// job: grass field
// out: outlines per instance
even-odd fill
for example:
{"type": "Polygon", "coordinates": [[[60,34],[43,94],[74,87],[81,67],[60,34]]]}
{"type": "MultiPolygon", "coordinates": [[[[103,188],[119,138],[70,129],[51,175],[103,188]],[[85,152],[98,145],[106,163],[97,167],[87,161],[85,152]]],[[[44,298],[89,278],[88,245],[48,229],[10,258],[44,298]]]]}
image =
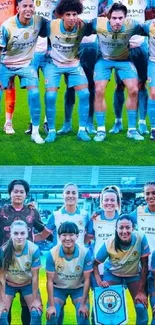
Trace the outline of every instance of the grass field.
{"type": "MultiPolygon", "coordinates": [[[[68,135],[58,137],[54,143],[39,145],[31,142],[29,136],[25,136],[24,132],[28,125],[29,120],[29,116],[26,90],[20,90],[17,81],[17,95],[16,106],[13,123],[14,127],[16,131],[15,135],[6,135],[2,130],[4,122],[4,102],[3,100],[2,107],[0,129],[0,146],[1,150],[0,161],[0,165],[84,165],[154,165],[155,147],[155,142],[151,141],[148,136],[145,136],[145,140],[140,142],[127,139],[126,135],[127,129],[127,121],[125,108],[123,118],[124,130],[120,134],[114,135],[107,134],[107,139],[101,143],[97,143],[93,140],[88,143],[81,142],[77,140],[76,135],[78,128],[78,124],[77,103],[74,109],[73,118],[73,131],[68,135]]],[[[109,84],[107,94],[107,102],[108,110],[106,122],[107,132],[111,127],[114,121],[113,106],[113,99],[114,81],[112,80],[109,84]]],[[[57,119],[56,126],[58,130],[63,123],[64,113],[64,84],[62,80],[62,86],[59,92],[57,103],[57,119]]],[[[40,88],[42,107],[42,120],[43,122],[44,108],[44,95],[43,90],[44,88],[43,81],[42,79],[40,88]]],[[[41,123],[41,133],[44,138],[45,136],[41,123]]]]}
{"type": "MultiPolygon", "coordinates": [[[[75,316],[75,312],[74,307],[71,302],[69,298],[65,307],[64,314],[65,315],[64,320],[64,325],[77,325],[75,316]]],[[[44,268],[42,268],[40,272],[40,287],[42,299],[44,307],[44,311],[42,319],[42,325],[46,324],[45,314],[47,298],[46,291],[46,280],[44,268]]],[[[19,297],[17,296],[14,301],[12,311],[12,325],[21,325],[20,316],[20,308],[19,297]]],[[[128,325],[134,325],[136,324],[135,319],[135,315],[134,308],[132,300],[128,291],[127,292],[127,299],[128,319],[128,325]]],[[[150,306],[149,308],[149,318],[151,317],[150,306]]],[[[92,306],[92,300],[90,294],[90,300],[92,306]]],[[[148,325],[150,325],[151,318],[149,321],[148,325]]],[[[45,264],[45,262],[42,263],[45,264]]]]}

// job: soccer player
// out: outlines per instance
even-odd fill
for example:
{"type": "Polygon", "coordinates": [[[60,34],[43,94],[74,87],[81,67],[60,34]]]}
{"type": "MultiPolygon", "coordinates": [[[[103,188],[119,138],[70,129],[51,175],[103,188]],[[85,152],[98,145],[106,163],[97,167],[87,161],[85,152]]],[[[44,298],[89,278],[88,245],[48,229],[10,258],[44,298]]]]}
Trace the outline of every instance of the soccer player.
{"type": "MultiPolygon", "coordinates": [[[[79,209],[77,205],[78,201],[78,187],[73,183],[67,183],[64,187],[63,192],[64,204],[58,211],[54,211],[51,216],[47,224],[46,225],[46,229],[48,229],[50,234],[50,232],[53,232],[53,237],[54,235],[53,242],[55,246],[58,243],[59,239],[58,233],[58,229],[62,222],[71,221],[73,221],[78,227],[80,231],[78,236],[77,243],[81,245],[84,245],[85,237],[87,230],[89,219],[88,213],[87,211],[83,209],[79,209]]],[[[40,234],[35,234],[35,241],[39,241],[47,238],[43,235],[42,233],[40,238],[40,234]]],[[[44,233],[46,236],[45,232],[44,233]]]]}
{"type": "Polygon", "coordinates": [[[151,126],[151,132],[150,139],[154,141],[155,141],[155,111],[154,107],[155,103],[155,79],[154,75],[155,69],[155,53],[154,51],[155,47],[155,43],[154,39],[155,35],[155,29],[154,22],[150,21],[146,22],[143,26],[144,26],[144,30],[149,37],[149,52],[148,71],[148,75],[149,95],[148,104],[147,108],[151,126]]]}
{"type": "MultiPolygon", "coordinates": [[[[138,35],[133,35],[129,41],[130,51],[130,58],[134,64],[137,70],[138,74],[138,86],[139,90],[138,95],[138,106],[139,116],[138,129],[141,135],[150,133],[149,132],[146,125],[147,103],[148,96],[146,86],[147,75],[148,53],[148,46],[146,38],[142,36],[138,35]]],[[[116,119],[113,128],[108,132],[113,133],[117,133],[121,131],[123,127],[122,122],[122,111],[124,100],[124,84],[123,84],[117,74],[116,78],[117,84],[115,91],[114,98],[114,107],[116,119]]],[[[134,19],[142,24],[145,20],[145,8],[152,6],[151,2],[147,0],[143,1],[138,1],[132,0],[134,1],[123,0],[122,2],[127,8],[127,17],[134,19]]],[[[118,1],[113,1],[116,2],[118,1]]]]}
{"type": "Polygon", "coordinates": [[[137,72],[132,62],[129,61],[129,40],[131,36],[142,32],[141,25],[137,22],[126,18],[127,12],[127,8],[120,3],[114,3],[111,7],[108,13],[108,19],[103,17],[97,18],[97,24],[95,21],[93,28],[98,33],[101,56],[95,66],[95,105],[96,117],[98,126],[97,130],[98,130],[97,134],[94,138],[95,141],[104,141],[106,136],[105,127],[105,115],[106,109],[105,96],[106,87],[110,78],[112,69],[114,68],[125,85],[128,91],[128,95],[126,103],[128,118],[128,128],[127,137],[136,140],[143,140],[144,138],[140,135],[136,129],[137,108],[138,98],[138,81],[137,72]]]}
{"type": "Polygon", "coordinates": [[[120,192],[117,186],[106,186],[102,191],[100,198],[100,210],[93,214],[92,219],[89,221],[87,235],[95,238],[94,253],[95,256],[104,242],[112,235],[114,235],[115,231],[115,227],[116,221],[119,215],[119,213],[121,206],[121,201],[120,192]]]}
{"type": "Polygon", "coordinates": [[[45,96],[46,110],[46,114],[49,131],[47,138],[44,140],[47,142],[53,142],[56,137],[55,123],[56,105],[57,92],[62,74],[67,74],[68,80],[68,87],[74,87],[79,97],[79,130],[77,135],[78,139],[85,141],[89,141],[91,140],[86,131],[86,126],[88,117],[89,105],[89,96],[87,79],[78,59],[78,48],[83,36],[85,35],[85,26],[77,26],[78,19],[78,15],[82,13],[83,7],[80,0],[63,0],[56,6],[56,14],[62,18],[51,21],[51,31],[50,38],[52,50],[51,50],[49,59],[47,61],[44,71],[46,92],[45,96]]]}
{"type": "MultiPolygon", "coordinates": [[[[10,228],[12,223],[16,220],[23,220],[28,226],[28,238],[31,242],[34,239],[33,228],[38,231],[42,232],[42,236],[46,236],[50,241],[52,238],[47,236],[50,235],[50,231],[46,228],[45,228],[40,219],[39,213],[36,209],[32,209],[25,205],[24,202],[29,192],[29,185],[26,181],[22,180],[13,180],[8,186],[8,192],[11,200],[11,204],[3,206],[0,210],[0,225],[1,223],[0,232],[0,247],[4,244],[9,240],[10,236],[10,228]]],[[[30,320],[28,309],[22,300],[22,312],[21,316],[23,325],[28,325],[30,320]]],[[[10,313],[9,316],[10,318],[10,313]]]]}
{"type": "MultiPolygon", "coordinates": [[[[21,88],[26,87],[28,91],[28,95],[30,110],[31,117],[33,126],[31,139],[35,142],[39,144],[44,143],[44,140],[40,137],[39,132],[40,106],[40,102],[38,86],[38,77],[36,71],[31,63],[34,53],[35,47],[37,40],[38,36],[48,36],[47,27],[47,22],[42,17],[36,16],[33,17],[34,11],[34,6],[32,0],[19,0],[18,3],[17,10],[18,14],[10,18],[3,23],[1,27],[0,48],[2,51],[1,57],[0,74],[0,81],[3,89],[9,88],[9,83],[10,79],[16,76],[19,76],[21,81],[21,88]]],[[[2,93],[2,90],[0,90],[0,98],[2,93]]]]}
{"type": "Polygon", "coordinates": [[[90,275],[92,271],[92,262],[90,252],[83,246],[79,246],[76,242],[79,234],[79,230],[76,224],[72,222],[64,222],[59,226],[58,232],[61,244],[56,246],[52,249],[50,251],[47,256],[46,266],[47,278],[48,306],[46,314],[47,314],[47,325],[58,325],[58,320],[62,306],[64,305],[68,296],[70,296],[74,305],[76,309],[76,316],[78,325],[84,325],[89,324],[89,307],[88,296],[90,285],[90,275]]]}
{"type": "Polygon", "coordinates": [[[151,252],[155,251],[154,250],[155,244],[155,182],[151,181],[153,182],[147,182],[144,186],[144,198],[146,202],[146,205],[143,205],[139,206],[130,214],[133,219],[134,224],[136,224],[139,231],[143,231],[146,235],[148,240],[151,252]]]}
{"type": "Polygon", "coordinates": [[[9,241],[1,248],[3,251],[3,258],[4,271],[1,275],[2,278],[2,274],[5,279],[1,278],[1,283],[5,283],[5,295],[3,294],[5,299],[1,305],[0,308],[1,313],[0,322],[1,325],[8,325],[8,312],[11,306],[13,300],[17,292],[21,293],[25,300],[29,309],[31,317],[30,325],[41,325],[42,304],[38,290],[39,282],[39,268],[41,267],[40,254],[39,248],[33,243],[27,239],[28,235],[28,228],[25,222],[20,220],[17,220],[12,223],[11,228],[11,232],[9,241]]]}
{"type": "MultiPolygon", "coordinates": [[[[87,123],[87,130],[89,134],[93,134],[97,132],[96,131],[93,125],[94,105],[94,67],[97,60],[99,50],[97,38],[94,34],[89,36],[85,36],[82,40],[79,51],[80,62],[85,72],[86,76],[88,80],[89,98],[89,115],[87,123]]],[[[65,134],[71,131],[72,127],[71,122],[72,116],[72,112],[75,101],[75,92],[73,88],[68,88],[65,97],[65,121],[61,129],[57,131],[57,134],[65,134]]],[[[79,15],[80,19],[84,20],[85,22],[89,22],[97,17],[98,13],[98,6],[100,2],[102,6],[102,10],[106,5],[106,1],[98,0],[93,1],[89,0],[82,0],[83,8],[83,12],[79,15]]]]}
{"type": "Polygon", "coordinates": [[[149,273],[148,280],[148,289],[150,297],[150,302],[152,310],[152,320],[151,325],[155,325],[155,250],[153,250],[151,258],[151,269],[149,273]]]}
{"type": "MultiPolygon", "coordinates": [[[[12,125],[12,117],[14,112],[15,102],[15,89],[13,79],[10,85],[11,87],[5,91],[5,95],[6,111],[6,119],[4,127],[4,130],[6,134],[14,134],[15,132],[12,125]]],[[[0,13],[1,11],[0,20],[0,25],[7,19],[15,14],[16,5],[16,1],[15,0],[11,1],[6,4],[3,0],[0,0],[0,13]]]]}
{"type": "Polygon", "coordinates": [[[142,233],[133,231],[133,223],[132,218],[128,215],[123,214],[116,221],[116,228],[115,235],[109,238],[106,243],[104,243],[97,254],[94,266],[94,273],[98,286],[107,287],[110,285],[125,284],[129,290],[133,300],[135,308],[136,314],[136,325],[148,325],[147,302],[146,283],[147,279],[148,267],[148,256],[150,253],[149,247],[146,236],[142,233]],[[98,265],[104,261],[104,272],[102,279],[100,275],[98,269],[98,265]]]}

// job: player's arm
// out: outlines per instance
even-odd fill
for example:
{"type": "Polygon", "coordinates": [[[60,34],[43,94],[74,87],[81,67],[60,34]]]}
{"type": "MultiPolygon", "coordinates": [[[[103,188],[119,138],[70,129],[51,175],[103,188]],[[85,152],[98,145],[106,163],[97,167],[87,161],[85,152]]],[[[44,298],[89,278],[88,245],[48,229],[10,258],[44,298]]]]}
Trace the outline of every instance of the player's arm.
{"type": "Polygon", "coordinates": [[[44,37],[42,38],[49,37],[51,33],[51,23],[50,21],[45,19],[41,17],[42,21],[42,25],[39,33],[39,36],[44,37]]]}
{"type": "Polygon", "coordinates": [[[42,309],[41,299],[40,298],[38,293],[39,285],[39,270],[41,266],[40,253],[40,251],[38,247],[33,254],[32,257],[31,274],[32,272],[32,304],[31,308],[33,308],[33,307],[39,311],[43,310],[42,309]]]}
{"type": "Polygon", "coordinates": [[[102,263],[107,259],[109,255],[107,250],[106,243],[104,243],[99,250],[96,256],[96,258],[94,264],[94,268],[93,270],[96,281],[98,285],[98,286],[107,287],[109,286],[108,282],[104,281],[102,281],[99,271],[98,266],[102,263]]]}
{"type": "Polygon", "coordinates": [[[101,0],[99,1],[98,10],[98,16],[101,16],[106,17],[110,8],[114,2],[111,0],[101,0]]]}
{"type": "Polygon", "coordinates": [[[84,264],[83,272],[84,280],[83,294],[82,299],[78,312],[79,314],[82,313],[84,317],[89,317],[89,310],[86,303],[88,299],[88,297],[90,286],[90,275],[93,270],[92,261],[91,255],[89,249],[85,257],[84,264]]]}
{"type": "Polygon", "coordinates": [[[147,292],[147,285],[148,267],[148,257],[150,254],[150,250],[147,239],[145,235],[142,236],[141,247],[141,258],[140,260],[141,264],[141,268],[140,279],[138,287],[138,293],[135,298],[135,302],[137,303],[139,302],[143,304],[144,306],[148,307],[147,292]]]}
{"type": "Polygon", "coordinates": [[[47,282],[46,280],[47,285],[45,286],[47,286],[48,304],[49,305],[46,312],[46,317],[48,321],[52,315],[56,315],[56,310],[54,302],[54,283],[55,269],[55,265],[54,261],[50,252],[47,254],[46,263],[46,270],[47,282]]]}
{"type": "Polygon", "coordinates": [[[93,34],[95,34],[98,32],[96,31],[97,25],[97,18],[93,19],[91,22],[87,23],[84,23],[84,35],[82,36],[89,36],[93,34]]]}
{"type": "MultiPolygon", "coordinates": [[[[40,229],[39,233],[34,235],[34,240],[35,242],[42,241],[46,239],[51,240],[49,241],[53,241],[53,232],[55,228],[54,220],[54,216],[52,214],[47,224],[46,225],[45,227],[44,223],[42,229],[40,229]]],[[[35,228],[37,231],[36,227],[35,228]]]]}

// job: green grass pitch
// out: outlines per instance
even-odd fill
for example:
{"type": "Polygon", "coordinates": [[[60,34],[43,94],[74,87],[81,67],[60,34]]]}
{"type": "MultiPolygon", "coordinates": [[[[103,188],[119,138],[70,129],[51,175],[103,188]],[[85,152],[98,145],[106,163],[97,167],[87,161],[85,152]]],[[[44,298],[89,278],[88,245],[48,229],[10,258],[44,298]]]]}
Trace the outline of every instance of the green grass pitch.
{"type": "MultiPolygon", "coordinates": [[[[43,257],[43,267],[40,271],[40,288],[42,300],[43,301],[44,311],[42,319],[42,325],[46,325],[46,320],[45,315],[47,298],[46,289],[46,277],[44,267],[45,263],[45,259],[43,257]]],[[[64,325],[77,325],[76,321],[75,312],[74,306],[72,304],[70,299],[68,299],[64,311],[64,325]]],[[[12,325],[21,325],[20,314],[20,306],[19,297],[17,296],[14,301],[13,303],[12,314],[12,325]]],[[[134,325],[136,324],[135,319],[135,315],[133,303],[130,295],[128,291],[127,292],[127,299],[128,319],[128,325],[134,325]]],[[[149,321],[148,325],[150,325],[151,319],[151,315],[150,306],[149,309],[149,321]]],[[[90,293],[90,303],[92,309],[92,298],[90,293]]]]}
{"type": "MultiPolygon", "coordinates": [[[[18,82],[17,83],[17,94],[16,107],[13,120],[13,124],[16,132],[14,135],[7,135],[3,132],[4,116],[4,99],[2,103],[0,129],[0,146],[1,150],[0,161],[0,165],[67,165],[154,165],[155,147],[155,142],[151,141],[147,135],[144,141],[136,141],[126,138],[127,126],[127,120],[125,108],[124,110],[123,119],[124,129],[120,134],[112,135],[107,132],[107,139],[101,143],[97,143],[93,140],[88,143],[82,142],[77,140],[76,135],[78,128],[78,123],[77,102],[73,115],[73,131],[68,135],[62,136],[58,136],[54,143],[39,145],[31,142],[30,137],[25,135],[24,132],[28,126],[29,116],[26,90],[20,90],[18,82]]],[[[109,83],[106,96],[108,109],[106,123],[107,130],[108,132],[114,122],[113,105],[114,80],[109,83]]],[[[62,80],[57,103],[57,115],[56,128],[59,129],[62,125],[64,117],[64,94],[65,86],[62,80]]],[[[41,78],[40,90],[42,107],[42,121],[40,130],[43,137],[45,138],[45,134],[42,128],[44,111],[44,88],[43,79],[41,78]]]]}

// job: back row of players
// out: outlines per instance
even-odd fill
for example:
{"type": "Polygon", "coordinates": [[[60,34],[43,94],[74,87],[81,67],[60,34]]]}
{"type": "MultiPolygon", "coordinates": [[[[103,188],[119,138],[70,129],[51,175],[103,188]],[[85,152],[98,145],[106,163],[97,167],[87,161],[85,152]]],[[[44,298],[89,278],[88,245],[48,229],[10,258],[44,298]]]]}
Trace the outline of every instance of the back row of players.
{"type": "Polygon", "coordinates": [[[122,130],[122,108],[124,101],[124,84],[128,91],[128,97],[126,103],[128,118],[128,137],[137,140],[144,140],[143,134],[148,134],[145,120],[147,111],[150,119],[151,127],[151,139],[155,140],[155,117],[154,106],[155,94],[154,62],[155,58],[154,49],[154,35],[155,31],[154,22],[150,21],[143,24],[145,17],[145,9],[151,7],[149,1],[123,2],[126,6],[120,3],[115,3],[99,1],[90,1],[66,0],[52,2],[50,9],[50,15],[55,9],[55,16],[60,17],[50,22],[39,16],[34,15],[34,6],[32,0],[19,0],[17,6],[17,15],[10,18],[2,23],[0,37],[1,59],[0,71],[1,97],[3,89],[9,88],[8,97],[13,91],[13,103],[9,98],[7,106],[6,121],[4,128],[6,133],[14,133],[12,125],[12,115],[14,104],[14,76],[19,75],[21,87],[26,87],[28,91],[28,99],[32,124],[32,140],[38,143],[45,143],[39,134],[40,110],[41,110],[38,86],[38,78],[37,69],[41,68],[45,78],[45,97],[46,115],[48,127],[48,133],[45,142],[53,142],[56,137],[55,120],[57,92],[61,75],[65,75],[67,90],[65,98],[65,122],[58,134],[68,133],[71,129],[71,118],[75,97],[76,90],[79,98],[79,125],[78,138],[84,141],[90,141],[89,133],[94,133],[93,120],[94,108],[97,124],[97,133],[94,138],[95,141],[104,141],[106,136],[105,123],[106,106],[105,95],[106,86],[110,78],[112,69],[116,70],[117,86],[114,97],[114,105],[116,116],[115,124],[109,132],[116,133],[122,130]],[[148,48],[147,39],[136,34],[149,35],[149,53],[148,76],[151,97],[147,100],[147,91],[145,87],[147,76],[148,48]],[[50,45],[45,44],[44,49],[35,48],[39,36],[48,37],[50,41],[50,45]],[[139,110],[139,133],[136,128],[137,116],[137,106],[139,110]],[[97,17],[98,12],[106,13],[108,17],[97,17]],[[137,20],[126,19],[126,15],[137,20]],[[78,20],[79,15],[84,22],[78,20]],[[37,51],[34,57],[34,50],[37,51]]]}
{"type": "MultiPolygon", "coordinates": [[[[148,255],[152,253],[152,261],[149,267],[151,271],[148,278],[150,298],[153,314],[152,325],[155,323],[154,307],[155,303],[154,271],[155,225],[154,219],[155,215],[155,182],[145,183],[144,190],[145,206],[140,206],[130,215],[119,216],[121,204],[121,195],[119,189],[115,186],[108,186],[103,189],[100,199],[100,209],[90,220],[87,211],[78,209],[78,188],[74,183],[66,184],[63,191],[64,205],[58,211],[53,212],[46,226],[41,224],[39,215],[36,209],[24,205],[24,201],[29,191],[29,185],[24,180],[15,180],[8,185],[8,192],[12,203],[0,209],[1,235],[1,244],[4,251],[4,265],[6,272],[6,298],[2,297],[1,312],[5,307],[8,311],[13,298],[16,292],[20,292],[27,302],[30,311],[33,306],[36,312],[31,312],[31,323],[29,318],[30,314],[26,311],[26,307],[22,305],[23,315],[23,324],[35,324],[40,316],[41,303],[36,291],[37,285],[36,271],[40,266],[40,262],[37,247],[31,242],[43,240],[53,234],[53,247],[47,257],[47,284],[48,295],[47,324],[61,324],[63,316],[60,312],[67,296],[71,295],[77,311],[77,324],[89,324],[88,315],[89,308],[87,298],[90,282],[90,273],[92,269],[92,263],[90,259],[90,249],[95,257],[94,273],[96,282],[92,281],[92,288],[97,285],[106,287],[110,284],[126,283],[134,301],[137,318],[136,325],[147,325],[148,321],[147,312],[147,297],[146,282],[148,271],[148,255]],[[104,261],[109,256],[103,273],[103,265],[98,272],[98,264],[104,261]],[[37,229],[40,233],[33,235],[33,228],[37,229]],[[28,229],[24,230],[27,226],[20,221],[27,223],[28,229]],[[26,243],[27,235],[30,242],[26,243]],[[84,248],[84,242],[89,249],[84,248]],[[25,245],[29,247],[28,254],[25,245]],[[11,240],[8,241],[11,231],[11,240]],[[134,225],[138,230],[136,232],[134,225]],[[16,254],[12,255],[15,250],[16,254]]],[[[3,313],[0,324],[8,324],[6,314],[3,313]]],[[[5,276],[2,269],[1,275],[5,276]]]]}

